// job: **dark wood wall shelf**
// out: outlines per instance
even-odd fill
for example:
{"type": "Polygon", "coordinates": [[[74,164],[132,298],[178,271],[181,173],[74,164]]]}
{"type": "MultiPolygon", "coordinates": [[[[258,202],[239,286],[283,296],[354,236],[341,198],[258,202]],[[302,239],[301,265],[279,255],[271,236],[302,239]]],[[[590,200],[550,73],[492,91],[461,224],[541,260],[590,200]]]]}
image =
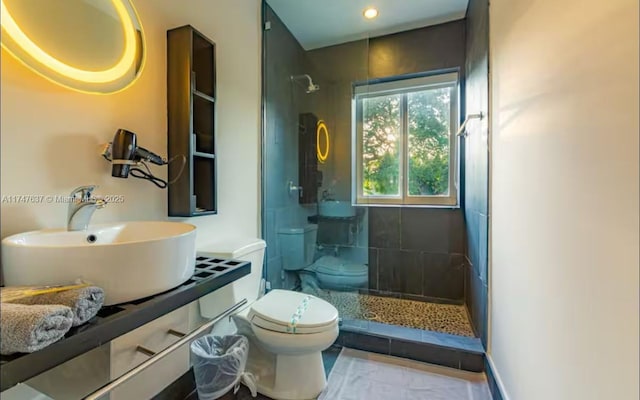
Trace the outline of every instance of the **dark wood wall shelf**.
{"type": "Polygon", "coordinates": [[[178,178],[182,163],[173,161],[169,166],[169,181],[176,181],[168,187],[168,216],[186,217],[213,214],[217,213],[215,137],[216,59],[214,43],[191,26],[187,25],[167,31],[167,94],[168,116],[168,158],[185,155],[186,159],[184,170],[178,178]]]}
{"type": "Polygon", "coordinates": [[[318,122],[318,118],[312,113],[299,114],[299,151],[298,155],[299,169],[299,183],[304,189],[299,199],[299,204],[312,204],[317,203],[318,188],[322,185],[319,179],[320,175],[318,169],[318,165],[316,143],[316,131],[318,122]]]}

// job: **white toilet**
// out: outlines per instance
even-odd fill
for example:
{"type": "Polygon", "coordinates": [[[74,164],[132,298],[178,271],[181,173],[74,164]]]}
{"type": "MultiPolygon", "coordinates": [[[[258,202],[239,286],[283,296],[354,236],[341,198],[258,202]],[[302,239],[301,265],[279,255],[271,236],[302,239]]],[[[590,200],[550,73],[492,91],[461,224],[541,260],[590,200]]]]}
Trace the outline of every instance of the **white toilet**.
{"type": "MultiPolygon", "coordinates": [[[[227,239],[219,244],[213,243],[209,245],[207,255],[222,258],[232,258],[252,262],[252,273],[235,283],[234,296],[238,298],[243,296],[250,302],[246,307],[232,317],[239,333],[248,337],[250,342],[249,358],[247,362],[247,371],[258,377],[257,392],[277,400],[298,400],[315,399],[327,385],[321,352],[333,344],[339,333],[337,309],[329,303],[314,296],[298,292],[283,290],[274,290],[261,297],[259,295],[261,285],[264,253],[266,245],[262,239],[242,239],[233,240],[227,239]]],[[[200,301],[203,316],[207,313],[206,308],[217,307],[213,302],[200,301]]]]}
{"type": "Polygon", "coordinates": [[[278,238],[283,259],[283,269],[290,271],[302,271],[314,274],[321,288],[326,289],[345,290],[366,287],[368,282],[368,267],[363,264],[354,263],[343,259],[331,256],[323,256],[314,262],[318,226],[310,224],[302,227],[284,228],[278,230],[278,238]]]}

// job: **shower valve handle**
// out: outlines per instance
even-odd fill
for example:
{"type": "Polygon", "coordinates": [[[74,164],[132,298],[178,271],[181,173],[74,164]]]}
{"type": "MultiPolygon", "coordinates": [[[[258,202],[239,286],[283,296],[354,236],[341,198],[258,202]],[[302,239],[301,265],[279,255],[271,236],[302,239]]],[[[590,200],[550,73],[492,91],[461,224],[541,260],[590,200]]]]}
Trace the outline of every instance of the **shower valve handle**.
{"type": "Polygon", "coordinates": [[[289,193],[290,194],[291,194],[295,191],[298,191],[299,197],[303,197],[303,187],[301,186],[295,186],[293,182],[294,181],[289,181],[289,187],[288,185],[289,193]]]}

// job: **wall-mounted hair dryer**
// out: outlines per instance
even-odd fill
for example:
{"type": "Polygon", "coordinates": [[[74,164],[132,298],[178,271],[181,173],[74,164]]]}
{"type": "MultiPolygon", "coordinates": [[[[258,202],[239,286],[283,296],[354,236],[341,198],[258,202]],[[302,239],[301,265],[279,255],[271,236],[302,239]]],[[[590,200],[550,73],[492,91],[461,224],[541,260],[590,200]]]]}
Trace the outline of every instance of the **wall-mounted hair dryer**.
{"type": "Polygon", "coordinates": [[[120,178],[127,178],[130,171],[131,165],[137,165],[143,160],[151,162],[157,165],[163,165],[167,163],[160,156],[141,147],[137,146],[137,137],[135,133],[122,129],[118,129],[111,143],[111,148],[112,176],[120,178]]]}
{"type": "MultiPolygon", "coordinates": [[[[146,164],[147,161],[157,165],[165,165],[173,160],[168,161],[160,156],[144,148],[137,145],[137,137],[135,133],[122,129],[118,129],[114,136],[112,141],[106,145],[102,153],[103,157],[112,163],[112,176],[119,178],[128,178],[129,174],[136,178],[146,179],[162,188],[166,188],[167,182],[153,175],[146,164]],[[136,167],[141,166],[145,167],[146,171],[136,167]]],[[[187,158],[183,157],[183,168],[187,158]]],[[[182,169],[178,176],[182,174],[182,169]]]]}

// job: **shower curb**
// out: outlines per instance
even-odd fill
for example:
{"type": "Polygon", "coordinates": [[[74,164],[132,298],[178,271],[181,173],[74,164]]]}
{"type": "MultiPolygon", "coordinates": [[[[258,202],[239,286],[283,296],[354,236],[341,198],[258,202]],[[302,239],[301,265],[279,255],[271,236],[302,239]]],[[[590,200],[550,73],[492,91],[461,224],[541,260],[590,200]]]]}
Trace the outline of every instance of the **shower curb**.
{"type": "Polygon", "coordinates": [[[485,372],[485,351],[479,338],[472,338],[390,325],[368,321],[352,320],[342,322],[339,336],[336,343],[342,346],[382,354],[400,357],[447,367],[473,372],[485,372]]]}

